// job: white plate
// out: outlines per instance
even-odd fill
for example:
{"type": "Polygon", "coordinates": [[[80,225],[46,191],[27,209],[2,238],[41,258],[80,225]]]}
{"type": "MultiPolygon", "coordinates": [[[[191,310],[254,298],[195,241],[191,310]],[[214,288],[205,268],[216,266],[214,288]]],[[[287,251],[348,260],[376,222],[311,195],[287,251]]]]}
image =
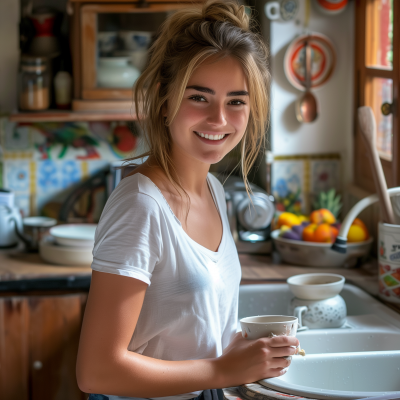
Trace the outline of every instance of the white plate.
{"type": "Polygon", "coordinates": [[[55,238],[56,242],[60,245],[66,246],[85,247],[93,247],[94,243],[95,231],[98,224],[68,224],[56,226],[50,229],[50,234],[55,238]]]}
{"type": "Polygon", "coordinates": [[[92,251],[92,247],[70,247],[59,245],[55,241],[55,239],[51,236],[46,236],[39,244],[39,252],[41,257],[47,262],[52,264],[61,265],[75,266],[86,265],[90,265],[93,260],[92,251]]]}

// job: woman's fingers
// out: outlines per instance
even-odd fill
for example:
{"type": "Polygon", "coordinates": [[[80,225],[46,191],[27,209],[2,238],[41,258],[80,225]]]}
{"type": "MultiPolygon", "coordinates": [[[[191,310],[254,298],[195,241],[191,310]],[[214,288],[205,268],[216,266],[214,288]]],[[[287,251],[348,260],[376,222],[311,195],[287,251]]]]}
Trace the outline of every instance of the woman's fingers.
{"type": "Polygon", "coordinates": [[[280,347],[278,348],[272,348],[270,349],[270,353],[272,357],[284,357],[291,356],[295,354],[296,354],[297,349],[293,347],[280,347]]]}
{"type": "Polygon", "coordinates": [[[291,346],[298,347],[299,343],[299,341],[297,338],[288,336],[276,336],[274,337],[269,339],[267,344],[271,347],[284,347],[291,346]]]}

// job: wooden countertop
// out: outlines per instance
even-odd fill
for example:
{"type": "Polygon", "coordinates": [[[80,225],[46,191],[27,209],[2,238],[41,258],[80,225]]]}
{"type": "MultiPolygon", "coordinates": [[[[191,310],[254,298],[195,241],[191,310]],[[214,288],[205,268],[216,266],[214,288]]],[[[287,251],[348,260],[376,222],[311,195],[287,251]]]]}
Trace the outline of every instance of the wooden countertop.
{"type": "MultiPolygon", "coordinates": [[[[242,268],[242,284],[267,283],[283,283],[291,276],[299,274],[321,272],[334,273],[339,274],[345,277],[347,283],[351,283],[361,288],[375,297],[378,293],[378,275],[377,260],[372,260],[359,268],[348,269],[342,268],[318,268],[288,265],[281,262],[279,255],[276,252],[271,255],[262,255],[240,254],[239,257],[242,268]]],[[[60,266],[49,264],[42,260],[38,254],[29,254],[13,249],[15,250],[0,250],[0,282],[7,286],[7,282],[12,282],[21,281],[46,279],[50,280],[78,278],[88,278],[92,275],[90,265],[84,266],[60,266]]],[[[384,302],[385,304],[400,313],[400,306],[384,302]]],[[[83,283],[88,287],[90,283],[83,283]]]]}
{"type": "MultiPolygon", "coordinates": [[[[303,273],[324,272],[335,273],[343,275],[347,280],[352,282],[363,288],[372,294],[376,294],[373,289],[376,285],[377,281],[377,269],[376,262],[372,262],[363,266],[363,268],[348,269],[340,268],[335,269],[329,268],[316,268],[287,265],[281,262],[278,254],[275,253],[271,256],[240,254],[239,256],[242,267],[242,279],[243,283],[256,281],[269,282],[283,282],[290,276],[303,273]]],[[[74,276],[91,276],[91,271],[90,265],[84,266],[60,266],[49,264],[42,260],[38,254],[29,254],[10,250],[0,252],[0,281],[6,281],[28,279],[53,278],[58,278],[74,276]]]]}

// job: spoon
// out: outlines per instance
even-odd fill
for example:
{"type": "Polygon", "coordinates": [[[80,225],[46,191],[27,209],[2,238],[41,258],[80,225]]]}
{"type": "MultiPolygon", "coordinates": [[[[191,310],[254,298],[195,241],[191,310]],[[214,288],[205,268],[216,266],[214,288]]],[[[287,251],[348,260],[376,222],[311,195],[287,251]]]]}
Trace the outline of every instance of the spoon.
{"type": "Polygon", "coordinates": [[[309,123],[314,121],[318,115],[318,108],[317,104],[316,99],[310,90],[311,86],[312,62],[311,51],[312,49],[307,39],[305,45],[305,92],[303,96],[296,102],[296,117],[299,122],[309,123]]]}
{"type": "Polygon", "coordinates": [[[358,107],[358,119],[360,128],[365,145],[366,144],[368,155],[370,160],[372,173],[375,185],[380,202],[382,212],[383,222],[391,224],[395,224],[394,215],[389,195],[387,191],[387,185],[376,146],[376,122],[371,108],[367,106],[358,107]]]}

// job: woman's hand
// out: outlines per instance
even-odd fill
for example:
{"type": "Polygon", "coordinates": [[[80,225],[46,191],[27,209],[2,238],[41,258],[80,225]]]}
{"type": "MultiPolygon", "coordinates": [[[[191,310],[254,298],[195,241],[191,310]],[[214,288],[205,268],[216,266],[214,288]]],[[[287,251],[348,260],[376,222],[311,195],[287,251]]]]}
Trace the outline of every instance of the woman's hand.
{"type": "Polygon", "coordinates": [[[297,338],[286,336],[278,336],[271,338],[262,338],[254,340],[243,339],[241,332],[238,332],[232,341],[224,351],[222,356],[216,359],[217,370],[221,377],[221,387],[229,387],[257,381],[261,379],[281,376],[285,373],[284,369],[290,365],[290,359],[282,358],[290,356],[296,353],[299,342],[297,338]]]}

